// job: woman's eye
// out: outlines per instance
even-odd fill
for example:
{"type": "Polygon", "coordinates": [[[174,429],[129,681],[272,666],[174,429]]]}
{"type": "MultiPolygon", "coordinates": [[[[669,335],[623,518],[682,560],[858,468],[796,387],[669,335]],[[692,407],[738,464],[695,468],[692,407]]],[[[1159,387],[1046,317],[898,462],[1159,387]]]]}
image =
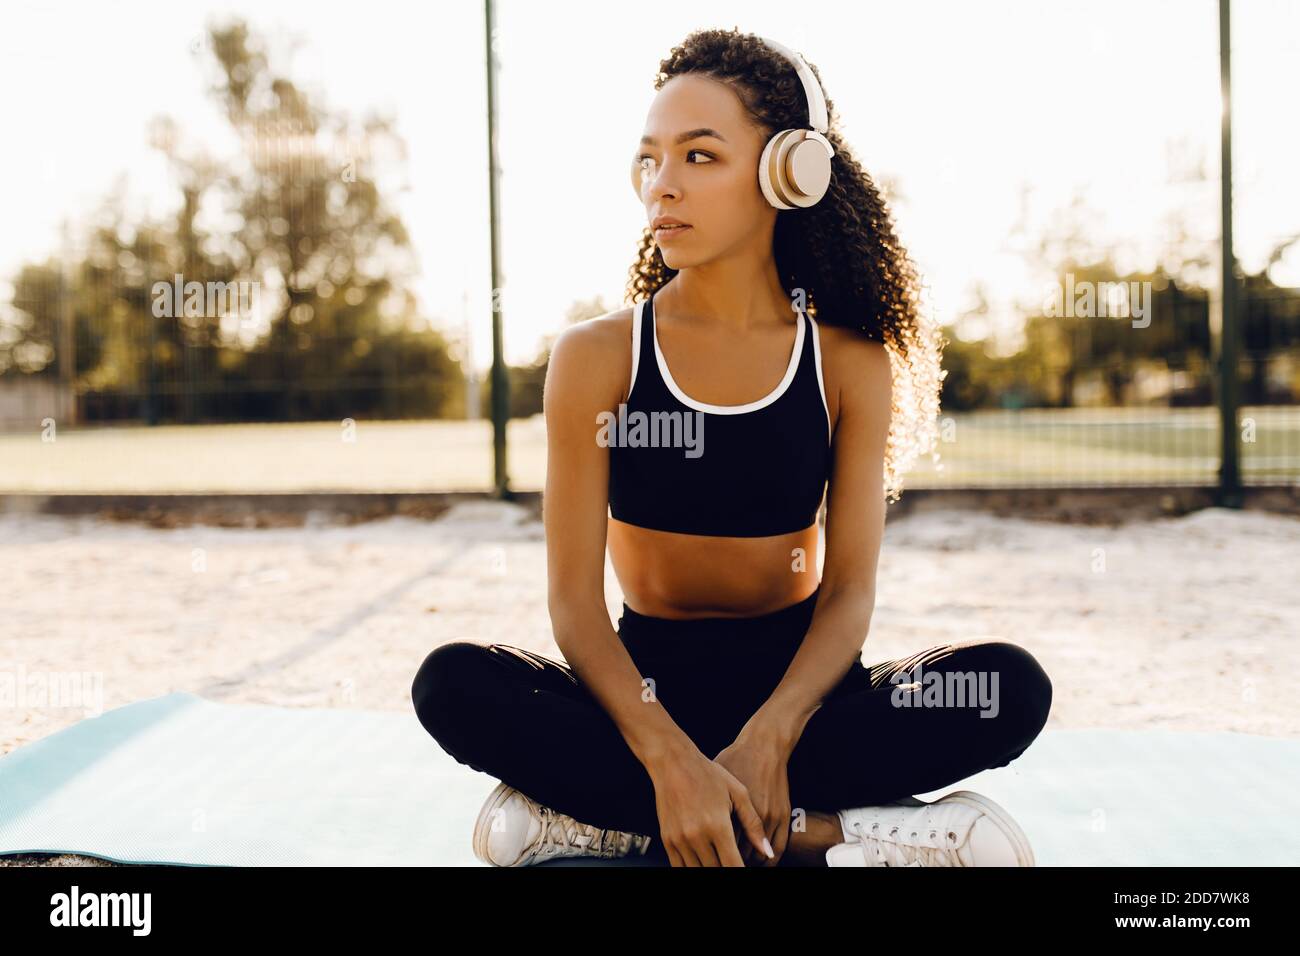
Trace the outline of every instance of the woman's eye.
{"type": "MultiPolygon", "coordinates": [[[[654,163],[654,158],[647,154],[643,154],[637,157],[638,164],[645,168],[645,162],[648,160],[654,163]]],[[[691,150],[687,152],[688,159],[690,155],[698,153],[699,155],[708,157],[709,161],[713,163],[714,159],[708,154],[699,150],[691,150]]]]}

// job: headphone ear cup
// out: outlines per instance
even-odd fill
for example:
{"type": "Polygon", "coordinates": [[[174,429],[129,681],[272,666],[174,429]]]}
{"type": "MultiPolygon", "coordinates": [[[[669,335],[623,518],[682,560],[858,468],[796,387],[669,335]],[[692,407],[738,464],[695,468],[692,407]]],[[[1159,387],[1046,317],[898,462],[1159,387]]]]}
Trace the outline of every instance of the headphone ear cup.
{"type": "Polygon", "coordinates": [[[828,188],[831,174],[831,150],[814,131],[803,130],[782,130],[768,141],[759,162],[759,185],[767,201],[776,208],[785,210],[812,207],[824,196],[828,188]]]}
{"type": "Polygon", "coordinates": [[[831,176],[831,157],[828,149],[815,134],[809,135],[807,131],[800,131],[800,139],[791,142],[786,153],[784,168],[787,178],[804,201],[795,200],[799,205],[814,206],[827,192],[831,176]]]}
{"type": "Polygon", "coordinates": [[[775,159],[774,154],[782,134],[778,133],[768,141],[761,155],[758,167],[758,179],[761,191],[769,204],[778,209],[783,210],[793,208],[781,200],[774,187],[775,167],[775,159]]]}

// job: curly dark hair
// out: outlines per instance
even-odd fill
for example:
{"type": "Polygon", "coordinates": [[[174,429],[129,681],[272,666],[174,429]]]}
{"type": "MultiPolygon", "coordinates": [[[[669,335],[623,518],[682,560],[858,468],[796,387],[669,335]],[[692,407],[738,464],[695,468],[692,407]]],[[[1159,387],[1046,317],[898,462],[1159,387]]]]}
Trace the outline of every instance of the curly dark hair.
{"type": "MultiPolygon", "coordinates": [[[[919,455],[929,451],[937,463],[937,422],[942,379],[941,354],[945,341],[936,325],[922,315],[921,288],[915,267],[896,236],[892,218],[881,193],[840,135],[833,101],[827,95],[828,137],[835,150],[827,195],[811,207],[778,212],[773,243],[774,259],[782,284],[791,295],[802,289],[809,313],[821,323],[851,328],[886,347],[893,371],[892,417],[885,459],[886,498],[896,501],[902,490],[902,478],[919,455]]],[[[803,87],[791,63],[753,34],[708,28],[692,32],[661,61],[654,88],[658,91],[672,77],[688,73],[703,74],[732,85],[752,120],[771,136],[782,129],[808,128],[809,112],[803,87]]],[[[678,272],[666,265],[650,227],[645,227],[627,288],[628,299],[634,303],[652,295],[678,272]]],[[[820,84],[816,66],[808,64],[820,84]]]]}

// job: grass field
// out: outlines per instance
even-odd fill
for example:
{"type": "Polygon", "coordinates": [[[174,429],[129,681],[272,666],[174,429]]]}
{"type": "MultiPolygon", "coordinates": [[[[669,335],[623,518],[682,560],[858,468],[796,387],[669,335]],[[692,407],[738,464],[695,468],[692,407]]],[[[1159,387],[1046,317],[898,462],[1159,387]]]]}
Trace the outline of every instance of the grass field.
{"type": "MultiPolygon", "coordinates": [[[[48,441],[38,428],[0,435],[0,493],[205,493],[331,491],[410,492],[488,490],[492,486],[491,425],[484,421],[362,421],[349,428],[337,422],[152,427],[134,425],[61,429],[48,441]]],[[[945,415],[937,469],[929,459],[920,462],[908,480],[909,488],[1008,485],[1213,484],[1218,466],[1218,427],[1215,409],[1032,410],[945,415]]],[[[1253,424],[1253,440],[1243,444],[1243,472],[1247,482],[1300,482],[1300,407],[1250,407],[1242,411],[1242,424],[1253,424]]],[[[541,416],[511,421],[508,433],[510,486],[519,491],[540,490],[545,479],[545,428],[541,416]]]]}

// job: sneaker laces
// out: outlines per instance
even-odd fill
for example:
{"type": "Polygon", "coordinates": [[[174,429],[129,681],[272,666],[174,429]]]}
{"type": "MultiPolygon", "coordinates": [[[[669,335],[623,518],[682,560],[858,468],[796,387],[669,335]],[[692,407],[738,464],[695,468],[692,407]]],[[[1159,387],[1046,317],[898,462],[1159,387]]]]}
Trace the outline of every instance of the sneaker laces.
{"type": "Polygon", "coordinates": [[[551,855],[564,854],[571,850],[606,858],[617,858],[628,855],[635,844],[642,838],[635,834],[611,829],[602,829],[590,824],[584,824],[565,814],[559,813],[547,806],[536,804],[542,827],[536,850],[536,855],[551,855]]]}
{"type": "MultiPolygon", "coordinates": [[[[862,822],[855,820],[852,825],[869,866],[904,867],[950,867],[954,865],[951,851],[956,848],[956,835],[951,830],[945,835],[945,842],[952,848],[921,845],[901,844],[876,836],[880,824],[872,823],[869,836],[863,829],[862,822]]],[[[891,836],[899,830],[894,826],[889,832],[891,836]]],[[[931,829],[931,837],[938,831],[931,829]]]]}

